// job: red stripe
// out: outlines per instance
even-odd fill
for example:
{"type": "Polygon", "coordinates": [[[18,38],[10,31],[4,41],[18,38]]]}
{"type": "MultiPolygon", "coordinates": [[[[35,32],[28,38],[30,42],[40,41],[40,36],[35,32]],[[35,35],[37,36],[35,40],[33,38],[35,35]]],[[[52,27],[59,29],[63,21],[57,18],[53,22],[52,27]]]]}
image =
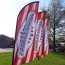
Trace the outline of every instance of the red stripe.
{"type": "Polygon", "coordinates": [[[41,13],[38,13],[38,21],[41,17],[41,13]]]}
{"type": "Polygon", "coordinates": [[[26,17],[27,20],[27,18],[29,13],[32,9],[33,4],[30,4],[28,10],[26,17]]]}
{"type": "Polygon", "coordinates": [[[21,59],[21,64],[24,64],[26,62],[26,58],[28,53],[28,50],[25,57],[21,59]]]}
{"type": "Polygon", "coordinates": [[[37,3],[34,11],[35,11],[36,16],[35,21],[35,23],[38,15],[38,9],[39,3],[37,3]]]}
{"type": "Polygon", "coordinates": [[[42,56],[44,53],[44,36],[43,34],[43,38],[42,49],[42,56]]]}
{"type": "Polygon", "coordinates": [[[40,45],[39,50],[38,60],[39,59],[41,58],[41,52],[40,54],[41,47],[40,45]]]}
{"type": "Polygon", "coordinates": [[[38,9],[39,3],[36,3],[36,5],[35,10],[34,10],[36,14],[38,13],[38,9]]]}
{"type": "Polygon", "coordinates": [[[24,12],[25,9],[21,11],[19,15],[18,19],[17,23],[18,21],[16,31],[16,39],[18,37],[18,33],[20,29],[20,28],[22,25],[22,19],[24,15],[25,11],[24,12]]]}
{"type": "MultiPolygon", "coordinates": [[[[17,65],[18,59],[17,55],[16,54],[15,57],[13,65],[17,65]]],[[[15,53],[17,54],[17,52],[15,53]]]]}
{"type": "Polygon", "coordinates": [[[44,13],[43,17],[43,21],[45,21],[46,15],[45,11],[44,13]]]}
{"type": "Polygon", "coordinates": [[[16,56],[14,61],[14,65],[17,65],[18,59],[18,57],[16,56]]]}

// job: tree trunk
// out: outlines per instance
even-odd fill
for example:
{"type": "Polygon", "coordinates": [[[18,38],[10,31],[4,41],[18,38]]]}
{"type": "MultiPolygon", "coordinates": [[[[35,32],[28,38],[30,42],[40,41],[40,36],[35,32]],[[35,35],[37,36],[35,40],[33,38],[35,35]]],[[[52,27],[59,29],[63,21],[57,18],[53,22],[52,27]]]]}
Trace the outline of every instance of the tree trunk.
{"type": "Polygon", "coordinates": [[[55,47],[56,49],[55,39],[55,20],[54,22],[54,27],[53,32],[54,30],[53,37],[53,52],[57,52],[56,51],[55,47]]]}
{"type": "Polygon", "coordinates": [[[53,20],[54,24],[53,33],[53,52],[56,52],[56,48],[55,50],[56,47],[55,40],[55,16],[56,18],[55,9],[55,4],[54,7],[54,22],[53,20]]]}

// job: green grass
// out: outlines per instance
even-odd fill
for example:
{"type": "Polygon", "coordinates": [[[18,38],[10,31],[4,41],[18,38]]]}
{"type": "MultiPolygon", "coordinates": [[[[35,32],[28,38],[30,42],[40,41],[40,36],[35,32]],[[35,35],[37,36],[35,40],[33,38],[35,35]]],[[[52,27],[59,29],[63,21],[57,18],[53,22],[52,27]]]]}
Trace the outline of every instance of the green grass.
{"type": "MultiPolygon", "coordinates": [[[[65,65],[65,54],[59,53],[52,53],[54,52],[51,53],[47,56],[46,56],[39,60],[36,58],[33,62],[25,64],[21,64],[24,65],[65,65]]],[[[12,65],[12,53],[0,53],[0,65],[12,65]]]]}
{"type": "Polygon", "coordinates": [[[12,53],[0,53],[0,65],[12,65],[12,53]]]}

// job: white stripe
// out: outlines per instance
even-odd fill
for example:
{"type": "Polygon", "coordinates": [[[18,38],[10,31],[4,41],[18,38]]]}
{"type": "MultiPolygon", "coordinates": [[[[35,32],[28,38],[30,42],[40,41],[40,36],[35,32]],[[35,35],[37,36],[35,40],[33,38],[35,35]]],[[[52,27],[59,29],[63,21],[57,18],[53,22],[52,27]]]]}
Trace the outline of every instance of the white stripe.
{"type": "Polygon", "coordinates": [[[31,54],[33,45],[29,48],[29,50],[27,55],[26,62],[24,63],[28,63],[30,59],[31,54]]]}
{"type": "Polygon", "coordinates": [[[28,52],[26,60],[26,64],[27,63],[29,62],[32,49],[32,45],[28,52]]]}
{"type": "Polygon", "coordinates": [[[39,55],[41,55],[42,47],[41,45],[40,48],[39,55]]]}
{"type": "Polygon", "coordinates": [[[34,60],[36,56],[36,54],[34,54],[33,59],[34,60]]]}
{"type": "Polygon", "coordinates": [[[48,55],[48,45],[47,43],[47,48],[46,55],[48,55]]]}
{"type": "MultiPolygon", "coordinates": [[[[48,55],[49,49],[49,44],[47,40],[47,48],[46,55],[48,55]]],[[[47,37],[48,35],[48,29],[47,31],[47,37]]]]}
{"type": "Polygon", "coordinates": [[[28,12],[29,6],[31,5],[28,5],[25,9],[24,14],[22,19],[22,23],[21,24],[23,23],[25,19],[28,12]]]}
{"type": "Polygon", "coordinates": [[[37,3],[34,3],[32,9],[34,11],[37,3]]]}
{"type": "MultiPolygon", "coordinates": [[[[46,31],[45,29],[45,34],[44,45],[44,53],[45,51],[47,56],[48,46],[48,39],[47,41],[48,35],[48,31],[45,27],[46,31]],[[47,42],[47,43],[46,44],[46,42],[47,42]],[[47,49],[46,50],[46,48],[47,48],[47,49]]],[[[47,24],[47,19],[45,19],[45,25],[47,28],[46,22],[47,24]]]]}
{"type": "Polygon", "coordinates": [[[17,65],[20,65],[21,63],[21,59],[18,59],[17,65]]]}
{"type": "Polygon", "coordinates": [[[15,57],[17,49],[17,44],[15,44],[14,56],[14,60],[15,58],[15,57]]]}
{"type": "Polygon", "coordinates": [[[47,22],[47,19],[45,19],[45,26],[47,22]]]}

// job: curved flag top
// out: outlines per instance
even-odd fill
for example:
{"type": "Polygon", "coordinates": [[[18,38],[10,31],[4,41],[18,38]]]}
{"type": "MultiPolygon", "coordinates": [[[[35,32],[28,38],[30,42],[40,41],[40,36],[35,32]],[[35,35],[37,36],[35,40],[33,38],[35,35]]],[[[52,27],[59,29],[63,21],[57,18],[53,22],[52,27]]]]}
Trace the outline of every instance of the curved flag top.
{"type": "Polygon", "coordinates": [[[48,31],[49,21],[48,19],[45,19],[44,30],[45,34],[44,35],[44,50],[43,54],[44,56],[48,55],[49,51],[49,46],[48,35],[49,31],[48,33],[49,29],[48,31]]]}
{"type": "Polygon", "coordinates": [[[32,49],[34,49],[34,45],[35,33],[35,26],[37,17],[38,9],[39,2],[37,1],[38,2],[33,2],[25,6],[20,12],[18,16],[16,29],[15,42],[14,54],[13,65],[19,65],[25,63],[31,62],[33,59],[34,50],[32,49]]]}
{"type": "Polygon", "coordinates": [[[34,48],[34,56],[33,60],[37,55],[37,57],[41,56],[42,52],[42,48],[43,38],[43,32],[44,34],[43,30],[44,22],[46,16],[46,12],[39,12],[37,16],[37,20],[36,31],[35,41],[34,48]]]}

